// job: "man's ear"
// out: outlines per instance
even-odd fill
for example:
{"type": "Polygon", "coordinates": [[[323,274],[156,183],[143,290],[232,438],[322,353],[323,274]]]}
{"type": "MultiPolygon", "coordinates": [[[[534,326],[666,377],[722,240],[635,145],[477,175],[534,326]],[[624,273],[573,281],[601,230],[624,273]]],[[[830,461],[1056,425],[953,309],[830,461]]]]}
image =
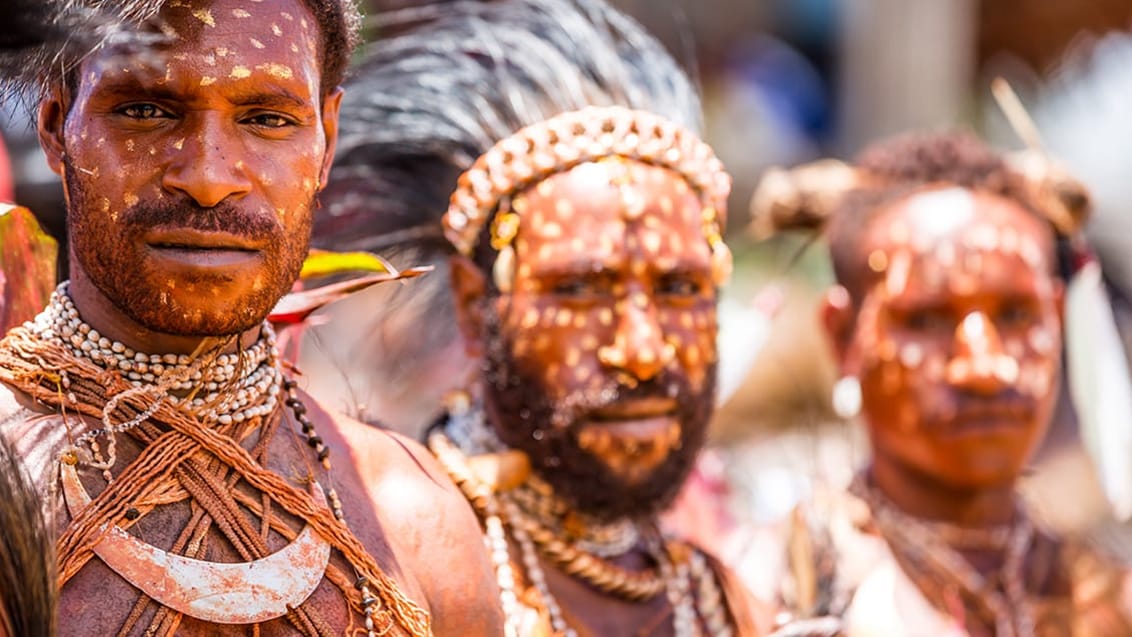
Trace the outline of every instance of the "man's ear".
{"type": "Polygon", "coordinates": [[[465,343],[465,350],[469,357],[475,359],[482,358],[484,352],[483,335],[483,302],[486,289],[486,279],[484,274],[472,260],[462,255],[455,255],[450,258],[450,278],[454,297],[457,321],[465,343]]]}
{"type": "Polygon", "coordinates": [[[40,103],[37,120],[37,130],[39,141],[45,153],[49,167],[57,174],[63,177],[65,152],[64,133],[66,114],[66,109],[61,91],[55,90],[40,103]]]}
{"type": "Polygon", "coordinates": [[[335,153],[338,136],[339,113],[344,90],[339,86],[327,95],[323,102],[321,119],[326,142],[326,148],[319,175],[318,186],[319,191],[325,188],[335,153]]]}
{"type": "Polygon", "coordinates": [[[1058,324],[1064,338],[1065,331],[1066,307],[1066,282],[1059,277],[1052,277],[1053,295],[1058,318],[1058,324]]]}
{"type": "Polygon", "coordinates": [[[856,363],[852,345],[855,322],[855,311],[849,292],[842,285],[833,285],[824,295],[819,306],[819,317],[832,349],[840,375],[856,375],[856,363]]]}

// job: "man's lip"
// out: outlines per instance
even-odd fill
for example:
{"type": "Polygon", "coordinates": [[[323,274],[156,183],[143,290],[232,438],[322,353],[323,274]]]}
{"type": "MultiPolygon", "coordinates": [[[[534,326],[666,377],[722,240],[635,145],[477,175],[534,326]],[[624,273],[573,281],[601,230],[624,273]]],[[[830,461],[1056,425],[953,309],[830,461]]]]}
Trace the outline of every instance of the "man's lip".
{"type": "Polygon", "coordinates": [[[671,415],[676,411],[678,405],[674,399],[657,397],[628,400],[595,409],[588,414],[589,420],[596,422],[616,422],[648,419],[671,415]]]}
{"type": "Polygon", "coordinates": [[[154,257],[163,262],[193,269],[213,269],[217,268],[226,269],[235,267],[244,268],[261,262],[262,255],[259,251],[236,249],[183,247],[172,245],[150,245],[149,249],[154,257]]]}
{"type": "Polygon", "coordinates": [[[966,433],[989,432],[1024,428],[1034,417],[1033,407],[1019,404],[988,406],[958,409],[950,419],[951,423],[950,429],[957,433],[966,433]]]}
{"type": "Polygon", "coordinates": [[[681,423],[672,415],[660,414],[613,420],[589,420],[577,431],[576,440],[578,447],[597,459],[628,483],[635,484],[646,478],[676,450],[682,447],[681,423]]]}
{"type": "Polygon", "coordinates": [[[184,229],[158,230],[148,233],[145,238],[146,245],[158,250],[211,251],[229,251],[258,252],[262,247],[261,243],[236,234],[225,232],[204,231],[184,229]]]}

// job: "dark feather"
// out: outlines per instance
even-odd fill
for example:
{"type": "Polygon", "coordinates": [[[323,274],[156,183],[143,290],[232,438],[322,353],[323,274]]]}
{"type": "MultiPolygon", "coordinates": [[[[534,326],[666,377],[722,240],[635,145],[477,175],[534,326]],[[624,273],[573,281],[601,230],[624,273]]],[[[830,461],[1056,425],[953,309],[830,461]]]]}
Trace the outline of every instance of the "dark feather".
{"type": "Polygon", "coordinates": [[[39,502],[21,468],[20,460],[6,441],[0,438],[0,603],[10,631],[6,634],[23,637],[51,637],[55,634],[56,606],[56,592],[53,543],[39,502]]]}
{"type": "Polygon", "coordinates": [[[117,0],[113,2],[102,0],[6,0],[0,10],[0,20],[5,26],[0,35],[0,99],[23,99],[32,106],[45,91],[59,82],[87,55],[104,43],[113,39],[145,37],[136,27],[157,12],[165,0],[117,0]]]}
{"type": "MultiPolygon", "coordinates": [[[[371,44],[363,61],[353,72],[342,107],[339,145],[330,183],[322,198],[326,208],[316,221],[315,245],[332,249],[377,249],[389,247],[391,237],[407,236],[410,243],[443,247],[438,225],[459,174],[492,145],[521,128],[557,114],[591,105],[619,105],[652,111],[697,131],[701,125],[700,104],[694,87],[663,46],[634,21],[599,0],[505,0],[494,2],[447,2],[433,11],[415,10],[408,19],[422,22],[406,34],[371,44]]],[[[407,19],[403,13],[374,17],[378,27],[407,19]]]]}

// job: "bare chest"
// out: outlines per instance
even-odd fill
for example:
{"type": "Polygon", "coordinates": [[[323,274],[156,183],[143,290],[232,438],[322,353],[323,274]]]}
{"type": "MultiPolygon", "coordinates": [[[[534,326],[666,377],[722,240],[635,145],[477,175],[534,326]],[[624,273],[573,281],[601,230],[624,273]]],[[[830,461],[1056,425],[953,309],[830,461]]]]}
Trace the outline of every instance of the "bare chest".
{"type": "MultiPolygon", "coordinates": [[[[65,581],[60,593],[60,635],[338,635],[364,625],[357,582],[359,572],[336,541],[317,532],[297,512],[294,498],[281,498],[209,452],[154,430],[148,437],[119,435],[110,483],[101,471],[80,464],[68,470],[62,458],[75,437],[95,424],[85,421],[29,412],[5,421],[3,432],[16,443],[57,530],[60,572],[65,581]],[[104,504],[109,493],[114,503],[97,516],[84,515],[87,506],[104,504]],[[173,454],[161,453],[164,444],[173,454]]],[[[366,499],[355,496],[365,491],[348,464],[349,453],[339,454],[346,467],[328,474],[301,436],[282,426],[267,440],[251,434],[240,447],[270,472],[299,491],[314,494],[345,493],[337,500],[359,546],[412,597],[420,598],[415,584],[395,575],[396,555],[381,533],[366,499]]],[[[330,497],[310,497],[330,514],[330,497]]]]}

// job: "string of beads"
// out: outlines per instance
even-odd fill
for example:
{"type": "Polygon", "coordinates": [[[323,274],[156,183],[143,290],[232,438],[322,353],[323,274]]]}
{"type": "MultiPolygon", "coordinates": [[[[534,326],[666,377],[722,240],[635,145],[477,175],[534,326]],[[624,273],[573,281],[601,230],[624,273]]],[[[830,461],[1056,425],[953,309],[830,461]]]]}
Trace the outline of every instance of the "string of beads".
{"type": "Polygon", "coordinates": [[[864,501],[869,507],[874,521],[894,552],[915,566],[944,579],[947,584],[957,587],[967,598],[976,601],[992,621],[996,637],[1032,637],[1035,633],[1034,612],[1023,581],[1024,557],[1034,537],[1033,525],[1020,507],[1012,524],[984,529],[973,529],[937,522],[929,522],[903,512],[885,496],[869,484],[863,474],[852,483],[850,492],[864,501]],[[976,570],[966,558],[955,549],[960,547],[1004,552],[1003,565],[996,578],[1001,582],[1001,590],[976,570]]]}
{"type": "MultiPolygon", "coordinates": [[[[673,608],[675,634],[679,637],[699,635],[697,616],[701,619],[711,635],[729,637],[732,633],[725,604],[714,575],[699,552],[678,550],[658,539],[645,541],[645,549],[659,567],[640,573],[628,571],[578,547],[559,525],[543,526],[539,519],[561,520],[564,504],[545,483],[534,477],[534,487],[526,484],[498,494],[478,479],[467,463],[467,456],[503,450],[503,446],[486,426],[481,409],[469,408],[451,413],[443,431],[432,432],[428,440],[430,448],[484,520],[485,536],[500,585],[509,634],[518,634],[521,623],[521,606],[517,598],[517,581],[507,548],[507,528],[517,545],[527,581],[534,587],[549,617],[554,634],[563,637],[577,637],[577,633],[565,620],[561,608],[549,588],[539,557],[540,553],[561,569],[606,592],[637,601],[644,601],[664,592],[673,608]],[[674,554],[691,553],[686,558],[675,559],[674,554]]],[[[633,538],[643,538],[637,523],[630,521],[634,528],[633,538]]],[[[624,554],[641,544],[635,543],[616,555],[624,554]]]]}
{"type": "Polygon", "coordinates": [[[103,369],[117,371],[139,390],[161,388],[154,394],[206,422],[218,422],[225,425],[243,422],[270,414],[275,408],[282,374],[279,366],[274,333],[269,323],[262,324],[260,338],[249,348],[232,353],[212,353],[197,357],[181,354],[150,354],[139,352],[106,337],[82,320],[67,292],[68,283],[64,282],[54,292],[47,306],[29,325],[31,332],[43,339],[61,342],[73,356],[90,361],[103,369]]]}
{"type": "MultiPolygon", "coordinates": [[[[259,339],[249,348],[230,354],[218,353],[224,342],[200,355],[146,354],[109,339],[81,319],[64,283],[57,288],[44,312],[23,326],[34,340],[59,344],[68,355],[119,376],[130,386],[106,399],[103,410],[104,428],[83,433],[74,444],[89,443],[94,461],[87,463],[102,470],[110,483],[109,469],[114,465],[115,434],[123,432],[153,417],[165,403],[203,423],[229,425],[247,422],[252,425],[271,414],[279,405],[278,397],[281,389],[286,393],[285,405],[290,408],[321,464],[329,471],[329,449],[318,435],[297,390],[297,382],[283,377],[271,324],[264,322],[259,339]],[[132,417],[120,424],[109,419],[120,403],[132,417]],[[109,435],[109,458],[103,458],[96,438],[109,435]],[[146,395],[148,407],[135,408],[137,394],[146,395]]],[[[367,637],[387,635],[397,621],[373,591],[370,580],[350,561],[354,568],[367,637]]],[[[416,635],[429,635],[427,615],[393,589],[397,615],[414,619],[405,625],[416,635]]],[[[68,402],[75,406],[90,400],[89,390],[72,389],[69,374],[61,369],[58,380],[68,402]]],[[[341,499],[332,485],[327,494],[334,518],[345,525],[341,499]]],[[[383,592],[391,587],[389,581],[381,581],[383,592]]]]}

